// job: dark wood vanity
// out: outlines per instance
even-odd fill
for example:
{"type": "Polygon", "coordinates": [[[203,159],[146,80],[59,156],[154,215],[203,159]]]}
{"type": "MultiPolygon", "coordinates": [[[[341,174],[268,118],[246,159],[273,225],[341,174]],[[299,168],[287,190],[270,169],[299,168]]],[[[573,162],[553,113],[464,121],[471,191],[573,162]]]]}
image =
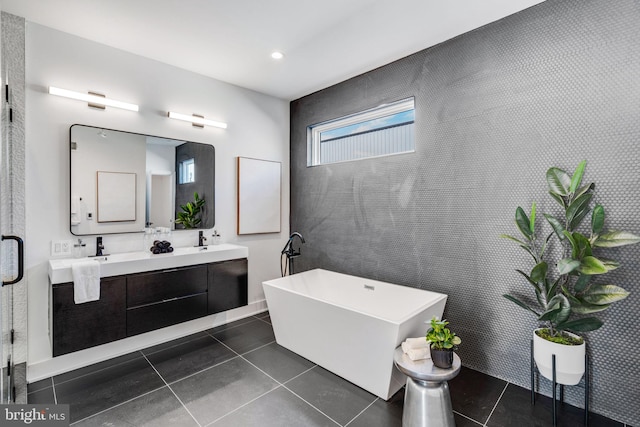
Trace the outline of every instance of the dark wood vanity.
{"type": "Polygon", "coordinates": [[[248,305],[247,258],[209,263],[100,278],[100,300],[79,304],[74,303],[73,282],[52,284],[52,305],[51,328],[53,352],[54,357],[183,322],[243,306],[248,305]]]}

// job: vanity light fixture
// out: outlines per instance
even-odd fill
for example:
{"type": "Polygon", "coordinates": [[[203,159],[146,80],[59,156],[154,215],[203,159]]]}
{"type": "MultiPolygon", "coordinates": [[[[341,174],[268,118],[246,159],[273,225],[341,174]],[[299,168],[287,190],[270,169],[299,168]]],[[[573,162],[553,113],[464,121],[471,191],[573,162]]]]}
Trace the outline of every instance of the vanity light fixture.
{"type": "Polygon", "coordinates": [[[278,51],[275,51],[271,53],[271,57],[276,60],[279,60],[284,58],[284,54],[282,52],[278,51]]]}
{"type": "Polygon", "coordinates": [[[65,97],[82,101],[88,102],[91,107],[104,109],[107,106],[119,108],[137,112],[139,109],[138,105],[115,100],[107,98],[103,95],[96,93],[90,92],[86,94],[69,90],[59,88],[51,86],[48,89],[49,94],[65,97]]]}
{"type": "Polygon", "coordinates": [[[204,127],[205,125],[209,126],[218,127],[223,129],[227,129],[227,123],[221,122],[205,119],[204,116],[193,114],[194,115],[189,115],[168,111],[168,117],[174,119],[186,121],[192,123],[193,126],[198,127],[204,127]]]}

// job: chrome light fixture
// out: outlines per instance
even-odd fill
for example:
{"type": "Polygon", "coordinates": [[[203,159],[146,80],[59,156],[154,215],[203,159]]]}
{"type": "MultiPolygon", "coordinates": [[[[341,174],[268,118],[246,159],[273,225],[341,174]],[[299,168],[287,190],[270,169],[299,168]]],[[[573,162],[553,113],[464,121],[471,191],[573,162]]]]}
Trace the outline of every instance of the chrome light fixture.
{"type": "Polygon", "coordinates": [[[205,119],[204,116],[193,114],[194,115],[189,115],[168,111],[168,117],[174,119],[190,122],[194,126],[198,127],[211,126],[220,128],[225,129],[227,128],[227,124],[223,122],[216,121],[205,119]]]}
{"type": "Polygon", "coordinates": [[[106,98],[104,95],[92,92],[87,93],[87,94],[50,86],[48,89],[49,94],[65,97],[87,102],[91,107],[104,109],[107,106],[133,111],[139,111],[139,107],[138,105],[106,98]]]}

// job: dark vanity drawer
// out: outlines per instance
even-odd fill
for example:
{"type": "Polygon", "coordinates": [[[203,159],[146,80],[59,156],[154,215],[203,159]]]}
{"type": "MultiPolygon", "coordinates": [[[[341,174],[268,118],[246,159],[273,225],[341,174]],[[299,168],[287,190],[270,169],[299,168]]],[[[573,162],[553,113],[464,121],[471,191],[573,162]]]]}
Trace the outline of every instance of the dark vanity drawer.
{"type": "Polygon", "coordinates": [[[209,264],[208,269],[209,293],[208,297],[209,299],[208,310],[209,314],[216,313],[247,305],[248,303],[248,266],[247,259],[237,259],[233,260],[209,264]]]}
{"type": "Polygon", "coordinates": [[[52,309],[54,314],[52,319],[53,357],[121,339],[126,337],[126,302],[125,298],[126,286],[126,277],[116,277],[104,278],[100,279],[100,300],[78,304],[74,304],[74,290],[73,283],[68,283],[52,285],[52,309]]]}
{"type": "Polygon", "coordinates": [[[207,292],[158,303],[127,309],[127,318],[126,322],[127,328],[127,336],[131,336],[165,327],[171,325],[205,316],[207,315],[207,292]]]}
{"type": "Polygon", "coordinates": [[[134,274],[127,276],[127,307],[130,308],[176,298],[207,292],[207,265],[200,265],[198,266],[178,268],[168,270],[134,274]]]}

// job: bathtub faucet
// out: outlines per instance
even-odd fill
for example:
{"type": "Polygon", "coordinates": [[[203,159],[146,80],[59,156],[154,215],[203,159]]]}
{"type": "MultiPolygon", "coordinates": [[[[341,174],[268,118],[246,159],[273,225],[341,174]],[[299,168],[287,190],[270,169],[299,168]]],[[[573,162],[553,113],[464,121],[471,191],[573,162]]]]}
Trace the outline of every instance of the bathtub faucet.
{"type": "Polygon", "coordinates": [[[287,242],[281,252],[281,257],[284,257],[286,254],[287,261],[288,261],[284,268],[281,261],[281,272],[283,277],[286,275],[288,266],[288,273],[293,275],[293,258],[297,257],[301,255],[300,248],[296,251],[293,246],[293,243],[296,236],[298,237],[302,244],[304,244],[305,240],[302,235],[298,232],[293,232],[290,236],[287,242]]]}
{"type": "Polygon", "coordinates": [[[290,236],[285,246],[281,252],[281,254],[285,255],[286,254],[289,258],[297,256],[301,255],[300,254],[300,249],[296,252],[293,247],[293,242],[295,237],[297,236],[300,240],[303,245],[305,242],[305,240],[302,235],[298,232],[293,232],[290,236]]]}

